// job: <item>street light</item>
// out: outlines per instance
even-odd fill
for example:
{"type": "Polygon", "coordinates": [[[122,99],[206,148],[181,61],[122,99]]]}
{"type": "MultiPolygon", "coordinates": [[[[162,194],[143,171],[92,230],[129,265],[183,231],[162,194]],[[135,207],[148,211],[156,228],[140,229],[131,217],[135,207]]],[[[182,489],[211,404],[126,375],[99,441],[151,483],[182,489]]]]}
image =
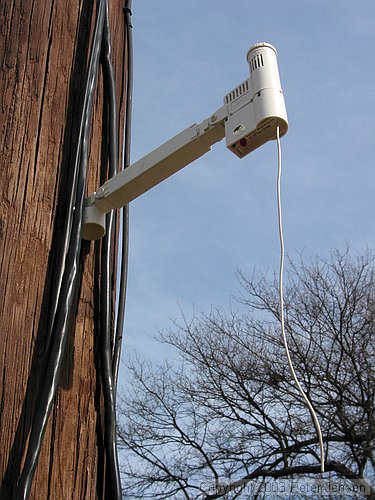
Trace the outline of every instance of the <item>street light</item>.
{"type": "Polygon", "coordinates": [[[276,139],[277,126],[281,137],[289,130],[283,93],[281,87],[277,63],[277,51],[270,43],[258,43],[251,47],[247,54],[250,71],[250,77],[239,85],[225,96],[223,106],[199,124],[194,124],[181,132],[130,166],[111,178],[85,200],[83,224],[83,239],[88,240],[97,240],[105,235],[105,215],[114,209],[120,208],[141,195],[209,151],[211,146],[225,137],[228,149],[241,159],[270,140],[276,139]]]}

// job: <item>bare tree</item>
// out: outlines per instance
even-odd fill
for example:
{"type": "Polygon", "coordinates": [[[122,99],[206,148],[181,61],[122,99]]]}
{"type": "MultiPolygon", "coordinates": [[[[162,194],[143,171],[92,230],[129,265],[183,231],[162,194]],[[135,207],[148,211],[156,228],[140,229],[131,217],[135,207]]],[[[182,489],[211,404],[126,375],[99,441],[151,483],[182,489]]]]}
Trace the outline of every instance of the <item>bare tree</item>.
{"type": "Polygon", "coordinates": [[[247,498],[270,497],[269,491],[282,493],[287,487],[289,492],[309,492],[317,498],[331,493],[335,498],[364,495],[374,499],[375,445],[374,395],[375,391],[374,350],[375,302],[374,257],[370,251],[355,257],[348,251],[334,251],[329,260],[318,259],[307,264],[303,259],[297,264],[291,263],[285,294],[285,322],[292,357],[297,374],[319,417],[326,447],[326,473],[320,473],[318,442],[311,417],[289,373],[279,326],[279,293],[277,280],[254,275],[250,278],[239,275],[244,291],[241,302],[247,306],[245,313],[213,311],[198,316],[161,335],[161,341],[176,349],[179,357],[156,368],[144,362],[134,362],[130,367],[132,376],[129,393],[120,403],[123,424],[119,431],[119,440],[127,460],[124,472],[125,493],[133,498],[247,498]]]}

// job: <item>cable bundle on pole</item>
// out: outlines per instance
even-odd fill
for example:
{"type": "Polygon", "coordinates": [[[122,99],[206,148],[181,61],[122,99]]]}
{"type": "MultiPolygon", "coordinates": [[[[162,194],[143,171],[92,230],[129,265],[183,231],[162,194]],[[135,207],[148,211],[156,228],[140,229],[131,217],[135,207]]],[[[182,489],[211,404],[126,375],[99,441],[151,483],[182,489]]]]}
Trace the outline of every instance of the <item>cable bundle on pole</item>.
{"type": "MultiPolygon", "coordinates": [[[[128,265],[128,251],[129,217],[127,205],[120,213],[121,252],[118,261],[120,270],[116,316],[116,326],[114,336],[111,328],[112,310],[112,286],[111,277],[113,272],[112,249],[114,237],[115,225],[113,211],[106,215],[106,234],[102,243],[101,264],[100,336],[101,364],[105,412],[105,444],[107,463],[107,486],[110,498],[121,499],[121,484],[117,449],[116,416],[116,395],[124,322],[128,265]]],[[[118,172],[118,122],[115,85],[111,60],[111,49],[108,10],[107,11],[103,39],[103,67],[109,103],[109,178],[118,172]]],[[[122,155],[122,169],[126,168],[130,165],[131,108],[133,78],[131,16],[130,0],[127,0],[124,10],[125,16],[125,30],[127,77],[126,84],[126,108],[124,122],[123,146],[122,155]]]]}
{"type": "Polygon", "coordinates": [[[75,307],[73,307],[79,281],[79,262],[81,247],[82,217],[85,185],[86,185],[90,128],[94,91],[96,84],[105,12],[105,2],[101,0],[99,5],[90,59],[79,133],[77,149],[75,159],[71,194],[68,205],[63,247],[57,272],[57,280],[47,335],[47,346],[48,350],[45,365],[45,372],[41,379],[41,384],[38,391],[24,466],[18,483],[17,498],[28,499],[48,420],[52,407],[59,382],[62,364],[70,325],[75,307]]]}
{"type": "MultiPolygon", "coordinates": [[[[62,247],[59,263],[54,273],[55,282],[50,309],[50,313],[47,330],[45,365],[36,399],[29,440],[24,465],[18,482],[16,499],[28,499],[47,424],[59,383],[61,371],[69,330],[73,323],[80,280],[80,264],[83,206],[87,175],[91,122],[94,96],[100,62],[102,62],[105,88],[104,97],[108,104],[108,154],[109,160],[108,177],[117,174],[119,153],[118,136],[119,132],[118,117],[118,108],[114,72],[111,60],[111,48],[108,0],[99,0],[88,69],[72,178],[72,186],[68,202],[62,247]]],[[[122,252],[116,333],[112,331],[112,284],[115,222],[113,212],[107,215],[106,224],[106,234],[101,247],[100,272],[100,319],[99,332],[101,357],[100,366],[103,389],[105,414],[104,419],[106,466],[108,477],[106,484],[106,497],[118,500],[122,497],[116,439],[116,392],[125,307],[128,253],[128,214],[126,209],[122,217],[122,252]]],[[[127,56],[129,71],[126,89],[126,113],[124,123],[123,168],[129,164],[130,150],[130,124],[132,81],[132,43],[130,31],[130,1],[127,0],[125,9],[127,56]]]]}
{"type": "MultiPolygon", "coordinates": [[[[100,358],[105,412],[104,419],[104,436],[106,455],[107,460],[106,465],[107,474],[106,489],[111,491],[110,497],[114,499],[121,499],[121,485],[117,451],[116,428],[115,390],[112,366],[112,285],[113,261],[113,251],[115,223],[114,212],[112,211],[106,215],[106,233],[102,241],[100,265],[100,358]]],[[[102,58],[104,81],[108,103],[109,161],[108,176],[111,177],[118,172],[118,119],[116,91],[114,73],[111,58],[111,48],[108,6],[106,4],[106,13],[103,37],[102,58]]]]}
{"type": "MultiPolygon", "coordinates": [[[[100,337],[101,367],[105,412],[104,437],[107,462],[107,477],[106,488],[111,499],[121,499],[121,485],[117,447],[116,408],[116,393],[124,323],[127,278],[128,268],[128,239],[129,229],[128,206],[120,212],[121,253],[118,260],[120,271],[116,317],[116,326],[114,334],[111,327],[112,315],[112,277],[114,267],[112,258],[113,254],[115,223],[113,210],[106,217],[106,234],[102,241],[100,279],[100,337]]],[[[104,77],[108,98],[109,141],[109,178],[118,172],[118,120],[116,90],[113,69],[111,61],[111,48],[109,18],[107,6],[103,38],[103,48],[102,53],[104,77]]],[[[124,122],[122,161],[122,169],[128,167],[130,162],[131,116],[132,85],[133,77],[131,20],[131,1],[127,0],[124,10],[125,14],[125,30],[127,77],[126,84],[126,108],[124,122]]]]}
{"type": "MultiPolygon", "coordinates": [[[[129,230],[129,207],[127,204],[120,212],[121,227],[120,231],[121,235],[121,249],[119,263],[120,272],[117,310],[116,319],[117,319],[114,343],[113,356],[113,370],[115,390],[117,386],[121,348],[124,325],[126,292],[128,269],[128,252],[129,230]]],[[[122,169],[128,168],[130,164],[131,142],[131,128],[132,106],[133,82],[133,45],[131,15],[131,0],[126,0],[124,11],[125,21],[126,64],[127,69],[126,88],[126,107],[123,132],[122,165],[122,169]]]]}

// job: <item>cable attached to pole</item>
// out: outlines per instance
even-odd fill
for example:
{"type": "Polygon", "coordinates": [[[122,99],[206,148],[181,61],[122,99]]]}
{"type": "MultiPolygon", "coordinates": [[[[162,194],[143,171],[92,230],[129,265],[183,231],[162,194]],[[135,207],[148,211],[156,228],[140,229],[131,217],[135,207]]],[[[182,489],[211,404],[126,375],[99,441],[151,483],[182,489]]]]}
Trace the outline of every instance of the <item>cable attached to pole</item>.
{"type": "MultiPolygon", "coordinates": [[[[113,373],[115,388],[117,387],[120,358],[124,324],[127,282],[128,272],[128,252],[129,230],[129,204],[120,210],[120,217],[121,249],[119,261],[120,274],[119,285],[116,320],[116,326],[113,353],[113,373]]],[[[132,106],[133,86],[133,42],[131,17],[132,13],[131,8],[131,0],[126,0],[126,4],[124,8],[125,26],[126,58],[126,65],[127,69],[126,76],[126,104],[123,133],[122,156],[122,169],[130,167],[131,139],[132,106]]]]}
{"type": "Polygon", "coordinates": [[[63,249],[61,255],[59,268],[57,272],[58,278],[51,309],[51,314],[48,326],[47,339],[46,367],[38,390],[32,422],[29,441],[24,464],[17,487],[16,498],[26,500],[29,496],[48,420],[53,404],[59,381],[71,320],[75,311],[74,302],[76,300],[79,281],[79,263],[81,247],[82,217],[85,186],[86,186],[90,129],[94,90],[96,85],[97,72],[99,61],[105,12],[103,0],[99,4],[89,66],[74,166],[71,196],[69,200],[65,228],[63,249]]]}
{"type": "Polygon", "coordinates": [[[278,161],[277,188],[278,221],[280,245],[280,257],[279,280],[280,313],[280,319],[283,343],[287,357],[290,370],[298,389],[310,411],[316,431],[320,448],[320,456],[321,472],[324,472],[325,462],[324,446],[322,433],[317,415],[309,399],[305,393],[299,381],[293,366],[289,350],[285,329],[284,307],[283,286],[283,278],[285,254],[282,218],[281,195],[281,170],[282,165],[281,156],[280,129],[278,124],[277,129],[277,139],[278,161]]]}
{"type": "MultiPolygon", "coordinates": [[[[120,210],[120,218],[121,250],[119,254],[118,265],[120,270],[115,332],[112,340],[112,286],[113,260],[112,262],[115,224],[113,210],[106,217],[106,234],[102,242],[101,260],[100,307],[100,336],[101,370],[105,411],[104,423],[105,448],[107,460],[107,470],[106,493],[112,500],[120,500],[122,496],[117,444],[116,411],[116,395],[124,322],[128,265],[129,214],[127,206],[120,210]]],[[[108,6],[107,2],[103,39],[102,57],[105,86],[108,90],[109,148],[109,167],[108,178],[118,173],[118,112],[114,74],[111,59],[111,45],[108,6]]],[[[130,164],[131,123],[133,76],[133,52],[131,14],[131,1],[127,0],[124,10],[125,24],[126,62],[123,63],[127,69],[125,90],[126,96],[122,153],[122,169],[127,168],[130,164]]]]}
{"type": "MultiPolygon", "coordinates": [[[[110,499],[120,500],[122,496],[119,466],[117,449],[116,408],[115,386],[112,365],[112,301],[113,250],[115,223],[115,216],[112,210],[106,217],[106,233],[102,241],[101,251],[100,288],[100,338],[101,370],[103,389],[105,416],[104,414],[104,433],[107,462],[107,476],[106,487],[110,493],[110,499]]],[[[108,178],[116,175],[118,171],[118,156],[119,152],[118,141],[118,111],[115,80],[113,67],[111,59],[111,46],[108,1],[106,0],[106,6],[102,48],[102,61],[105,86],[108,104],[109,159],[108,178]]]]}

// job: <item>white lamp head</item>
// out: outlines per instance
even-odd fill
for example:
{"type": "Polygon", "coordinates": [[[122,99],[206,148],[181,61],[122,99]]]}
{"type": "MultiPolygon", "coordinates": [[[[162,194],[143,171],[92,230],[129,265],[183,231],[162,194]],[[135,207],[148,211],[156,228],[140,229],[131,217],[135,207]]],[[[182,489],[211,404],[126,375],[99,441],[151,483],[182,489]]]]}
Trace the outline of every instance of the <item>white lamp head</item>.
{"type": "Polygon", "coordinates": [[[277,61],[277,51],[270,43],[259,43],[252,46],[247,53],[247,59],[250,69],[250,78],[237,87],[224,97],[224,102],[229,108],[229,117],[225,124],[226,139],[227,147],[240,158],[245,156],[268,141],[276,138],[276,129],[278,124],[281,138],[288,131],[288,123],[283,93],[281,87],[277,61]]]}

